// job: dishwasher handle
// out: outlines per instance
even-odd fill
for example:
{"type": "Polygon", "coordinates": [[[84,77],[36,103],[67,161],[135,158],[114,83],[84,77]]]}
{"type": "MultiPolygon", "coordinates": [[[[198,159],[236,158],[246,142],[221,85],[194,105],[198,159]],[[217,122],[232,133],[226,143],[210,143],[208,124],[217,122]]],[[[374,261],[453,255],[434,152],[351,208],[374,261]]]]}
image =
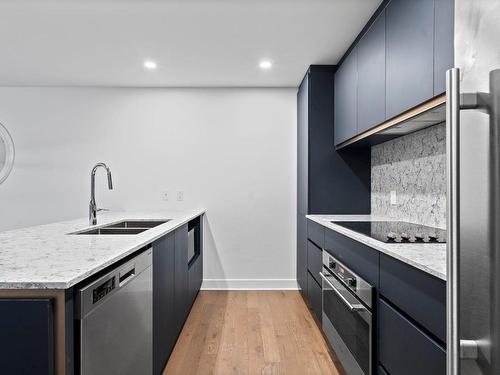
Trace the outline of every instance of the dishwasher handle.
{"type": "Polygon", "coordinates": [[[136,267],[135,262],[131,264],[130,264],[123,268],[119,271],[119,286],[121,287],[125,285],[133,279],[136,275],[136,267]]]}

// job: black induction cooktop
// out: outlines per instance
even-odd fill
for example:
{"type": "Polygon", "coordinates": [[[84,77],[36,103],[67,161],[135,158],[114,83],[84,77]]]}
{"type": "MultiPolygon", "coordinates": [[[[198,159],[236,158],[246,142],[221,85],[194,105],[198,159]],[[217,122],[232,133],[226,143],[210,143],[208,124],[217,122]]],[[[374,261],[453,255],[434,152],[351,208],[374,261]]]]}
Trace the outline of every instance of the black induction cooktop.
{"type": "Polygon", "coordinates": [[[400,221],[331,221],[333,223],[362,234],[368,236],[385,243],[446,243],[446,231],[442,229],[433,227],[400,221]]]}

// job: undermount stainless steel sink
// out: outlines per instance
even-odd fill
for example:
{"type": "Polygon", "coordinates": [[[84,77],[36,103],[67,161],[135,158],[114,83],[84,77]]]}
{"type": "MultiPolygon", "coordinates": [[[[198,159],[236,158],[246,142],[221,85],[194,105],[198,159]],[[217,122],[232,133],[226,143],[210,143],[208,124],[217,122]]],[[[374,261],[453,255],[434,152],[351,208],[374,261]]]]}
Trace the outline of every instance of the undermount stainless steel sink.
{"type": "Polygon", "coordinates": [[[115,223],[104,226],[106,228],[146,228],[148,229],[153,228],[162,224],[166,223],[168,220],[126,220],[115,223]]]}
{"type": "Polygon", "coordinates": [[[163,224],[170,220],[124,220],[118,222],[107,225],[97,228],[92,228],[85,230],[72,233],[70,234],[79,235],[134,235],[139,234],[150,229],[163,224]]]}

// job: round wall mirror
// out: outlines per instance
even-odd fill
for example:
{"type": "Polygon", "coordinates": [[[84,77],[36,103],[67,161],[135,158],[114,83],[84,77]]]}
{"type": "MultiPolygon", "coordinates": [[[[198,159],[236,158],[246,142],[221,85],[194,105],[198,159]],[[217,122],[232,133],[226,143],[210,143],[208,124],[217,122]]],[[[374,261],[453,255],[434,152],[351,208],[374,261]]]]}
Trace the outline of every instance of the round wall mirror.
{"type": "Polygon", "coordinates": [[[9,133],[5,127],[0,123],[0,184],[6,180],[12,169],[14,164],[14,159],[15,155],[14,144],[12,139],[9,133]]]}

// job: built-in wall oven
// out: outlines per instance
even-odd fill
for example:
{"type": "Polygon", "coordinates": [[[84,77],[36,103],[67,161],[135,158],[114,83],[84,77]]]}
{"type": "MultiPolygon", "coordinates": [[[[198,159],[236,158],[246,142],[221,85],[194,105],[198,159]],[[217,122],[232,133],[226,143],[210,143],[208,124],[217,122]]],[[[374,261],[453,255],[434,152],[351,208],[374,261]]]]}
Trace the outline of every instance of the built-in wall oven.
{"type": "Polygon", "coordinates": [[[373,330],[372,319],[373,287],[327,252],[323,250],[323,269],[320,275],[322,279],[322,297],[323,301],[322,322],[323,331],[348,375],[372,375],[372,344],[373,330]]]}

